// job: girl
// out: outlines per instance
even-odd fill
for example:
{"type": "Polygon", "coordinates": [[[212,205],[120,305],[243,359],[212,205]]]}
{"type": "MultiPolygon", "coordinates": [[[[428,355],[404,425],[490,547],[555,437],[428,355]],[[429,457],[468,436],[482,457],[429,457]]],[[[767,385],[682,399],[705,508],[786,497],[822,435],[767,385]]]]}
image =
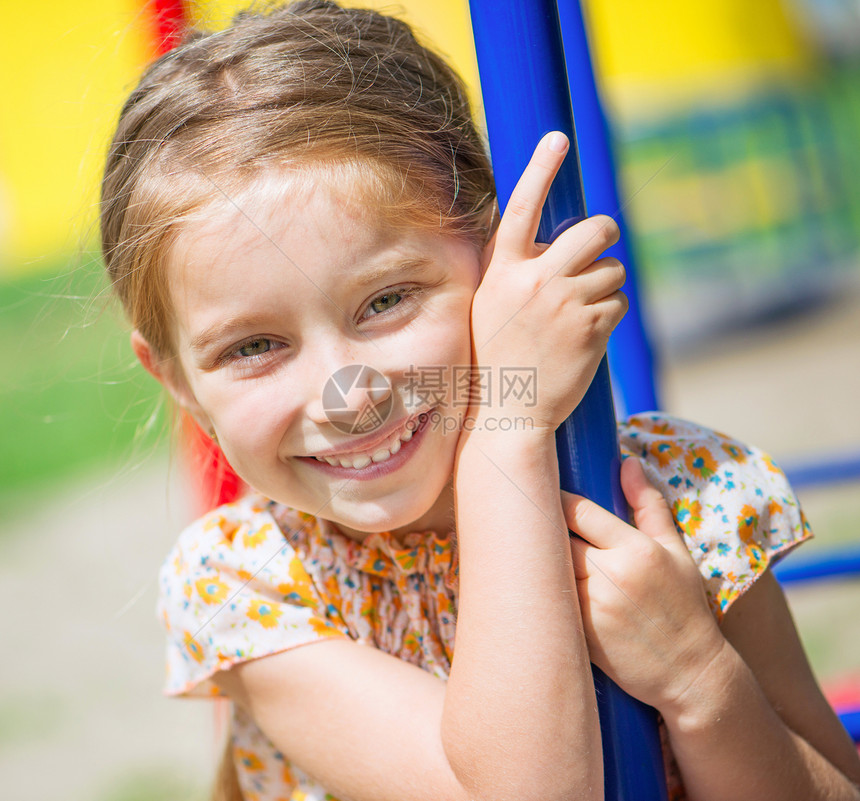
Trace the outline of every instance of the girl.
{"type": "Polygon", "coordinates": [[[124,107],[108,159],[101,208],[104,253],[111,279],[134,325],[133,347],[141,362],[216,441],[253,493],[208,515],[183,533],[161,572],[160,608],[168,633],[168,694],[232,698],[232,731],[216,797],[240,799],[601,799],[601,744],[589,660],[662,714],[667,772],[674,797],[702,799],[857,799],[858,757],[816,686],[768,563],[809,535],[795,499],[779,470],[761,452],[692,425],[656,415],[635,417],[619,429],[628,458],[621,475],[637,529],[583,499],[560,492],[553,432],[583,396],[613,328],[624,312],[622,266],[599,255],[618,235],[610,218],[586,219],[548,247],[534,243],[542,202],[569,143],[557,132],[540,142],[494,235],[493,179],[460,82],[394,19],[318,1],[238,17],[225,32],[195,35],[151,66],[124,107]],[[529,402],[499,395],[504,370],[533,368],[536,394],[529,402]]]}

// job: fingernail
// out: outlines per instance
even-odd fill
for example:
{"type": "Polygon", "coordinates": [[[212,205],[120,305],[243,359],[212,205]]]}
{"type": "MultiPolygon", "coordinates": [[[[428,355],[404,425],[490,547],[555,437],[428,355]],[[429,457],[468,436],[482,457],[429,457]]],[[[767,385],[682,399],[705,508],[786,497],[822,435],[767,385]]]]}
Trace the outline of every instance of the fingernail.
{"type": "Polygon", "coordinates": [[[555,152],[562,153],[568,148],[568,139],[562,132],[554,132],[549,138],[547,145],[550,150],[555,152]]]}

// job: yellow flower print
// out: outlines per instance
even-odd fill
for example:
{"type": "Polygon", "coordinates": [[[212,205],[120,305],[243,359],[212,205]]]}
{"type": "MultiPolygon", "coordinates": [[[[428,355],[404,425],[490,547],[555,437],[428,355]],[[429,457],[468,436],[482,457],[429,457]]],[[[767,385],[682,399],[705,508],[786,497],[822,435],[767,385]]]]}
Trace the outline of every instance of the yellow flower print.
{"type": "Polygon", "coordinates": [[[685,458],[685,463],[688,469],[693,475],[704,479],[708,479],[713,476],[717,468],[717,464],[708,448],[702,446],[700,447],[691,447],[688,452],[685,458]]]}
{"type": "Polygon", "coordinates": [[[204,531],[208,531],[217,528],[224,528],[227,522],[225,517],[222,515],[214,514],[205,519],[203,526],[204,531]]]}
{"type": "Polygon", "coordinates": [[[695,537],[702,523],[702,510],[700,502],[684,497],[675,501],[673,505],[673,513],[679,525],[685,534],[691,538],[695,537]]]}
{"type": "Polygon", "coordinates": [[[395,553],[395,558],[402,570],[407,571],[414,569],[416,564],[416,560],[418,552],[418,548],[414,548],[407,551],[399,551],[395,553]]]}
{"type": "Polygon", "coordinates": [[[333,574],[326,578],[324,584],[327,600],[330,604],[341,598],[341,591],[337,576],[333,574]]]}
{"type": "Polygon", "coordinates": [[[746,547],[746,554],[749,561],[750,568],[757,574],[763,571],[769,563],[769,558],[762,548],[755,544],[751,544],[746,547]]]}
{"type": "Polygon", "coordinates": [[[667,466],[680,455],[681,449],[673,440],[658,440],[649,444],[648,449],[649,453],[657,460],[659,467],[664,468],[667,466]]]}
{"type": "Polygon", "coordinates": [[[753,506],[746,504],[742,509],[738,519],[738,532],[741,539],[745,544],[750,544],[753,540],[753,536],[758,526],[759,518],[757,511],[753,506]]]}
{"type": "Polygon", "coordinates": [[[280,583],[277,587],[278,592],[282,594],[286,600],[306,606],[314,606],[315,602],[310,577],[298,557],[293,556],[289,566],[289,573],[290,581],[280,583]]]}
{"type": "Polygon", "coordinates": [[[764,463],[770,472],[776,473],[780,473],[781,470],[770,456],[766,454],[762,454],[762,459],[764,463]]]}
{"type": "Polygon", "coordinates": [[[228,543],[232,543],[238,528],[237,524],[230,521],[222,515],[213,515],[204,521],[203,527],[204,531],[210,531],[216,528],[220,529],[223,540],[228,543]]]}
{"type": "Polygon", "coordinates": [[[242,543],[245,548],[256,548],[267,539],[272,528],[271,523],[266,523],[258,529],[254,531],[245,531],[242,536],[242,543]]]}
{"type": "Polygon", "coordinates": [[[237,748],[235,752],[236,757],[247,770],[261,770],[265,767],[259,757],[253,752],[247,749],[237,748]]]}
{"type": "Polygon", "coordinates": [[[275,627],[282,612],[280,608],[267,601],[261,600],[253,600],[247,613],[247,617],[258,622],[265,628],[271,628],[275,627]]]}
{"type": "Polygon", "coordinates": [[[341,632],[332,625],[326,621],[316,617],[310,617],[309,622],[311,627],[318,635],[325,636],[340,636],[341,632]]]}
{"type": "Polygon", "coordinates": [[[718,607],[721,612],[724,611],[737,594],[737,590],[731,586],[727,586],[720,589],[717,595],[716,600],[718,607]]]}
{"type": "Polygon", "coordinates": [[[636,415],[628,418],[627,425],[651,433],[668,436],[674,436],[676,432],[674,428],[667,420],[645,416],[636,415]]]}
{"type": "Polygon", "coordinates": [[[747,459],[747,455],[745,451],[737,446],[727,442],[723,442],[721,446],[724,451],[735,461],[739,463],[744,463],[747,459]]]}
{"type": "Polygon", "coordinates": [[[433,546],[432,551],[432,557],[434,566],[447,564],[450,562],[451,546],[451,539],[450,538],[443,540],[437,540],[433,546]]]}
{"type": "Polygon", "coordinates": [[[253,579],[254,575],[250,572],[242,569],[237,569],[236,574],[239,579],[244,582],[248,582],[253,579]]]}
{"type": "Polygon", "coordinates": [[[282,779],[283,783],[289,786],[296,784],[296,779],[290,767],[287,763],[282,763],[282,779]]]}
{"type": "Polygon", "coordinates": [[[674,436],[676,432],[674,428],[670,425],[668,421],[662,420],[663,421],[656,420],[651,429],[652,433],[667,436],[674,436]]]}
{"type": "Polygon", "coordinates": [[[768,512],[771,517],[775,515],[783,513],[783,507],[776,500],[772,498],[769,502],[768,507],[768,512]]]}
{"type": "Polygon", "coordinates": [[[205,577],[195,581],[195,586],[198,594],[205,603],[210,604],[219,604],[226,600],[229,589],[228,585],[223,582],[217,577],[205,577]]]}
{"type": "Polygon", "coordinates": [[[360,615],[368,620],[373,627],[379,624],[379,611],[377,605],[375,594],[364,597],[362,600],[360,611],[360,615]]]}
{"type": "Polygon", "coordinates": [[[421,650],[418,635],[414,632],[408,632],[403,641],[403,653],[400,658],[404,658],[404,655],[415,656],[420,654],[421,650]]]}
{"type": "Polygon", "coordinates": [[[187,631],[183,631],[183,643],[189,655],[199,663],[203,662],[204,656],[202,647],[198,641],[194,639],[193,635],[187,631]]]}

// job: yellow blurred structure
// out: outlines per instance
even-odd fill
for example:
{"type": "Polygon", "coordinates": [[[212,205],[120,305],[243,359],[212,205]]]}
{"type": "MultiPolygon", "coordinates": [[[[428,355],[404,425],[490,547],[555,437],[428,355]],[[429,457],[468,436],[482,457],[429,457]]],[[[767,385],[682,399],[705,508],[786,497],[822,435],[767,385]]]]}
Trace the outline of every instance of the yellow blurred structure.
{"type": "MultiPolygon", "coordinates": [[[[146,0],[44,0],[36,6],[11,2],[4,5],[4,20],[0,30],[0,74],[5,75],[0,123],[0,276],[52,266],[64,254],[77,250],[93,231],[99,170],[108,136],[123,98],[153,51],[151,11],[146,0]]],[[[619,114],[653,113],[702,94],[703,87],[734,84],[798,70],[810,60],[807,49],[778,0],[653,0],[643,3],[632,0],[587,0],[584,4],[592,27],[595,59],[619,114]]],[[[368,5],[401,14],[453,61],[477,98],[477,76],[466,0],[402,0],[398,3],[350,0],[353,5],[368,5]]],[[[192,18],[222,23],[244,3],[231,0],[202,0],[192,6],[192,18]]]]}
{"type": "Polygon", "coordinates": [[[809,44],[786,9],[786,0],[654,0],[645,3],[632,0],[581,0],[590,24],[594,64],[619,113],[639,117],[660,114],[717,93],[729,97],[775,78],[789,78],[809,68],[813,56],[809,44]]]}
{"type": "Polygon", "coordinates": [[[0,32],[0,72],[3,76],[0,110],[0,275],[55,266],[57,257],[77,250],[95,220],[94,205],[97,195],[98,176],[108,133],[116,118],[122,98],[151,52],[150,24],[141,4],[131,0],[46,0],[36,5],[20,2],[4,3],[0,32]]]}

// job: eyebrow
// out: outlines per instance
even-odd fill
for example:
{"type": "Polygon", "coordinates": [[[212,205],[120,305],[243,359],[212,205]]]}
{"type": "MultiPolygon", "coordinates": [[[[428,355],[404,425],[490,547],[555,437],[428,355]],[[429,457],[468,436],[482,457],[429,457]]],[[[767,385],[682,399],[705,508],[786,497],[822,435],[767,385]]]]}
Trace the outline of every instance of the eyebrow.
{"type": "Polygon", "coordinates": [[[204,352],[214,344],[226,339],[230,339],[232,331],[254,326],[257,321],[257,317],[250,315],[238,315],[227,319],[193,337],[188,346],[194,352],[204,352]]]}
{"type": "Polygon", "coordinates": [[[427,271],[432,265],[432,260],[426,257],[421,256],[417,256],[413,258],[403,259],[393,263],[368,270],[368,271],[356,277],[355,281],[355,285],[362,288],[372,284],[378,283],[388,277],[407,270],[415,270],[422,273],[427,271]]]}

